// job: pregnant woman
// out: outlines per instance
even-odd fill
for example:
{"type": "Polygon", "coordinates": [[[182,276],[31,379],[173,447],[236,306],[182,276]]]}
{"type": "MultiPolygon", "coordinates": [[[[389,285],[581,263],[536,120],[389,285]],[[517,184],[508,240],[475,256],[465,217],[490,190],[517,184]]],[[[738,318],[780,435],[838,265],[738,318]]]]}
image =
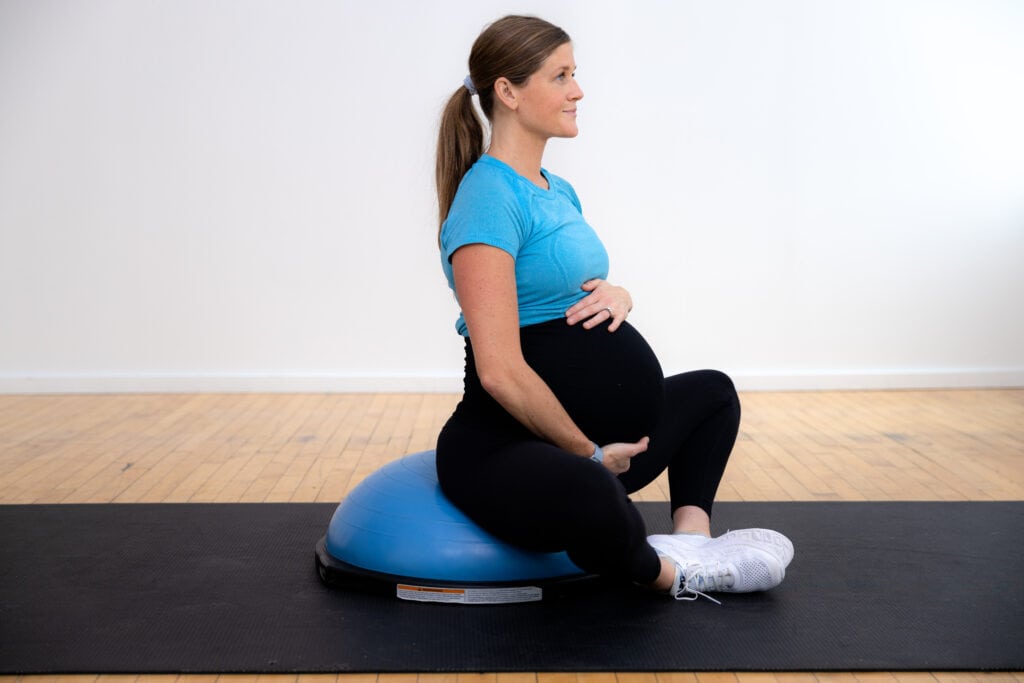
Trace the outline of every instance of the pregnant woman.
{"type": "Polygon", "coordinates": [[[464,396],[439,436],[436,450],[439,484],[452,502],[482,527],[510,544],[542,552],[565,551],[582,570],[652,587],[682,600],[717,591],[740,592],[770,589],[781,582],[794,550],[784,535],[765,529],[742,529],[711,539],[709,514],[738,430],[741,409],[731,380],[717,371],[699,371],[664,378],[657,358],[638,331],[625,320],[633,305],[628,291],[607,282],[608,256],[598,237],[582,216],[579,200],[569,183],[541,167],[547,139],[577,136],[576,107],[584,95],[576,81],[572,45],[566,32],[538,18],[510,16],[491,24],[476,40],[469,59],[469,75],[450,99],[442,116],[437,157],[441,264],[462,310],[455,326],[466,342],[464,396]],[[628,495],[649,483],[668,468],[674,533],[650,536],[628,495]],[[486,151],[484,128],[472,105],[475,95],[491,127],[486,151]]]}

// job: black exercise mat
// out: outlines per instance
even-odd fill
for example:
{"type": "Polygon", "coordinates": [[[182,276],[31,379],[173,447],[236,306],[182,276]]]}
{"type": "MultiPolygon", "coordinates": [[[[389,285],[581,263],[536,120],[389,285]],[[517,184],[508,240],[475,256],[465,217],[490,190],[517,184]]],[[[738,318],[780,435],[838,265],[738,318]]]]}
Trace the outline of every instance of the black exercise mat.
{"type": "MultiPolygon", "coordinates": [[[[636,589],[595,585],[590,591],[540,603],[498,606],[472,606],[411,603],[388,597],[327,589],[314,570],[314,547],[333,513],[333,504],[0,505],[0,673],[173,672],[380,672],[754,670],[1020,670],[1024,664],[1024,502],[960,503],[721,503],[716,507],[715,530],[758,525],[781,529],[793,539],[797,553],[783,586],[763,594],[717,596],[724,602],[678,602],[636,589]]],[[[653,534],[667,529],[667,504],[640,504],[653,534]]]]}

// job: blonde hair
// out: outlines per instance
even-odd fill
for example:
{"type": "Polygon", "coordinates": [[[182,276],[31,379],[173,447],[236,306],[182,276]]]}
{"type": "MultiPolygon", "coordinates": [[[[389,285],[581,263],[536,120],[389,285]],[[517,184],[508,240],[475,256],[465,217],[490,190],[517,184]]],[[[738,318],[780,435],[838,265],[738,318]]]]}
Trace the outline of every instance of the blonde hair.
{"type": "MultiPolygon", "coordinates": [[[[487,119],[491,120],[494,103],[494,83],[503,76],[516,85],[522,85],[557,48],[571,40],[564,30],[537,17],[507,16],[489,25],[474,42],[469,59],[469,77],[478,94],[480,107],[487,119]]],[[[472,93],[463,85],[448,100],[441,117],[435,171],[439,213],[439,231],[447,216],[462,178],[484,152],[484,126],[473,106],[472,93]]]]}

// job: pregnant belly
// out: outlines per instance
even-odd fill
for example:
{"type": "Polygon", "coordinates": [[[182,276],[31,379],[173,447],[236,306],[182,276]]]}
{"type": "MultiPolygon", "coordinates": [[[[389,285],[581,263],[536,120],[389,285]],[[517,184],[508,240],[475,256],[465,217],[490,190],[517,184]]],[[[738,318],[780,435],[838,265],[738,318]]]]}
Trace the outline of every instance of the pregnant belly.
{"type": "Polygon", "coordinates": [[[609,333],[604,324],[588,331],[579,325],[569,326],[562,319],[522,328],[521,335],[524,357],[534,370],[545,380],[572,418],[590,438],[602,444],[620,441],[635,441],[650,434],[658,418],[663,398],[663,373],[655,354],[637,330],[625,322],[616,332],[609,333]]]}

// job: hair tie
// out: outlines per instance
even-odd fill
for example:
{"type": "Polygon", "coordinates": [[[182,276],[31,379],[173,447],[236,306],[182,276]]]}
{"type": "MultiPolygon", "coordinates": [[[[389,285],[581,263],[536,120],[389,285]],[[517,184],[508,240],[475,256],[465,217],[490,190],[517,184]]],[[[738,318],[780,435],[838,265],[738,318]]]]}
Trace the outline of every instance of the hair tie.
{"type": "Polygon", "coordinates": [[[463,85],[467,89],[471,96],[478,94],[470,75],[468,75],[464,78],[463,85]]]}

